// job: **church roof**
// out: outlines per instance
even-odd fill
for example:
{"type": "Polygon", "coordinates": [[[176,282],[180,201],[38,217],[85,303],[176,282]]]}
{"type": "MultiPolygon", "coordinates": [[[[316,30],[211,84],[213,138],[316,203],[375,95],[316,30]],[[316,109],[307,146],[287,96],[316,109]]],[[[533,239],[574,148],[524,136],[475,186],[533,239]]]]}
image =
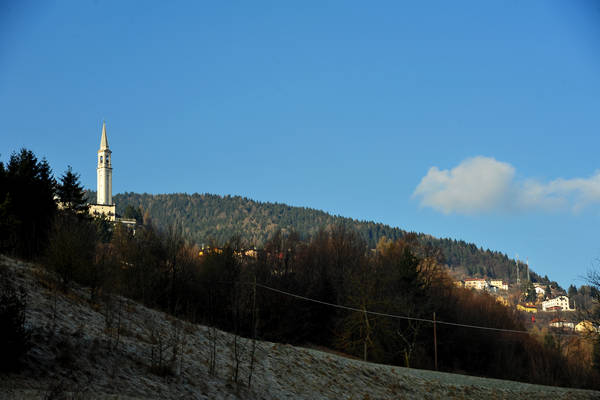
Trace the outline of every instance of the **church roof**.
{"type": "Polygon", "coordinates": [[[109,148],[108,143],[106,132],[106,129],[105,122],[103,122],[102,133],[100,149],[103,150],[103,149],[107,149],[109,148]]]}

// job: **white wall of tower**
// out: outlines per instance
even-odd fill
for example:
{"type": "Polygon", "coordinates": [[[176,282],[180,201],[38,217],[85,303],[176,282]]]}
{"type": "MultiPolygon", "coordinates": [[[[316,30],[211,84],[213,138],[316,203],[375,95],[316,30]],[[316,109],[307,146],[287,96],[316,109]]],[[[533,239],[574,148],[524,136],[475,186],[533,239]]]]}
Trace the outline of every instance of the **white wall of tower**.
{"type": "Polygon", "coordinates": [[[112,168],[107,168],[106,171],[106,182],[107,180],[106,188],[107,186],[106,193],[106,204],[110,204],[111,205],[113,204],[112,197],[112,168]]]}
{"type": "Polygon", "coordinates": [[[104,123],[103,125],[101,144],[98,154],[97,163],[97,204],[102,205],[112,205],[112,175],[111,152],[108,146],[108,141],[106,137],[106,131],[104,123]]]}
{"type": "Polygon", "coordinates": [[[97,204],[104,205],[112,205],[112,168],[102,167],[98,167],[97,172],[97,204]]]}
{"type": "Polygon", "coordinates": [[[106,185],[105,178],[105,173],[103,169],[97,168],[97,199],[96,204],[106,204],[105,201],[105,189],[106,185]]]}

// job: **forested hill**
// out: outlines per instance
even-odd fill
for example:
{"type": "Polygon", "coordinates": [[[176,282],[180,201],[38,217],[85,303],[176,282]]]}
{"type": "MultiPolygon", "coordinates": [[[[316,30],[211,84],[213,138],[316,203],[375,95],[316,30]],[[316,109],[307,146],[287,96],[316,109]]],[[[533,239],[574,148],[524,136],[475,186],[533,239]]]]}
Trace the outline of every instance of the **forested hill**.
{"type": "MultiPolygon", "coordinates": [[[[210,194],[161,194],[157,195],[130,193],[114,195],[117,206],[117,213],[123,215],[128,205],[138,208],[159,227],[178,226],[187,240],[200,245],[212,242],[224,243],[234,235],[240,235],[245,244],[260,246],[280,228],[284,233],[294,230],[304,237],[312,236],[321,228],[342,222],[360,233],[365,239],[370,247],[374,248],[381,236],[394,240],[402,237],[406,232],[398,228],[370,221],[361,221],[339,216],[335,216],[319,210],[276,203],[264,203],[237,196],[221,196],[210,194]]],[[[441,249],[449,268],[469,276],[499,278],[514,282],[516,278],[514,260],[499,252],[481,249],[473,244],[450,239],[438,239],[425,234],[418,234],[421,240],[441,249]]],[[[530,273],[533,281],[548,280],[540,278],[536,273],[530,273]]],[[[525,278],[525,267],[523,264],[520,269],[523,278],[525,278]]]]}
{"type": "Polygon", "coordinates": [[[221,196],[209,194],[162,194],[158,195],[127,193],[113,196],[117,206],[117,213],[122,215],[128,205],[141,208],[158,226],[163,227],[176,224],[181,227],[186,238],[198,244],[208,244],[212,239],[219,243],[224,243],[234,235],[240,235],[246,244],[260,246],[280,228],[284,233],[295,229],[301,236],[310,236],[318,232],[320,228],[342,222],[361,233],[371,248],[375,246],[381,236],[396,240],[406,233],[400,229],[379,223],[359,221],[339,216],[334,216],[322,211],[303,207],[294,207],[278,203],[264,203],[237,196],[221,196]]]}

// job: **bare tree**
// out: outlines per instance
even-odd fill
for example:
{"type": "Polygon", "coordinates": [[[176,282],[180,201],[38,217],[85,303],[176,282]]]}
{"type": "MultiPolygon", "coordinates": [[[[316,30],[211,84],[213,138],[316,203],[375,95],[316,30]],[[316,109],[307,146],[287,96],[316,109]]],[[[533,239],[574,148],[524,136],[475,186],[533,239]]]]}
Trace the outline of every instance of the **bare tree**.
{"type": "MultiPolygon", "coordinates": [[[[600,271],[596,269],[588,272],[587,276],[586,278],[591,287],[591,296],[593,300],[592,308],[589,312],[589,318],[597,328],[600,324],[600,271]]],[[[595,370],[600,371],[600,333],[592,333],[593,339],[592,365],[595,370]]]]}
{"type": "Polygon", "coordinates": [[[208,362],[209,372],[211,375],[215,375],[216,367],[217,345],[218,333],[216,327],[213,325],[208,328],[208,335],[210,347],[209,348],[209,357],[208,362]]]}

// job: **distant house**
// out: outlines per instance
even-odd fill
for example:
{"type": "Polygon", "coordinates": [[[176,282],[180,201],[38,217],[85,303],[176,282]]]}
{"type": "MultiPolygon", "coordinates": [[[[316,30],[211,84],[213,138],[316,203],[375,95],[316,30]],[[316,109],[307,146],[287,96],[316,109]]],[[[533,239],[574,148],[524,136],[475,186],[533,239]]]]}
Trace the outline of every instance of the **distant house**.
{"type": "Polygon", "coordinates": [[[508,307],[510,303],[509,303],[508,299],[502,296],[496,296],[495,298],[497,302],[498,302],[508,307]]]}
{"type": "Polygon", "coordinates": [[[545,289],[543,287],[539,286],[535,286],[535,291],[538,298],[543,297],[545,294],[545,289]]]}
{"type": "Polygon", "coordinates": [[[250,258],[254,258],[254,259],[258,258],[258,250],[255,248],[251,248],[253,249],[243,250],[242,251],[243,255],[250,258]]]}
{"type": "Polygon", "coordinates": [[[468,289],[484,290],[488,288],[489,286],[488,282],[484,279],[478,278],[469,278],[464,280],[464,287],[468,289]]]}
{"type": "Polygon", "coordinates": [[[575,331],[578,332],[583,333],[587,333],[600,332],[600,328],[594,326],[592,322],[586,320],[579,322],[575,327],[575,331]]]}
{"type": "Polygon", "coordinates": [[[569,300],[567,296],[558,296],[558,297],[542,302],[542,311],[552,311],[556,310],[569,311],[574,311],[569,306],[569,300]]]}
{"type": "Polygon", "coordinates": [[[206,246],[207,247],[203,246],[202,247],[199,251],[199,256],[202,257],[211,254],[221,254],[223,253],[223,249],[222,248],[206,246]]]}
{"type": "MultiPolygon", "coordinates": [[[[255,248],[245,249],[234,250],[233,252],[236,257],[241,258],[247,257],[248,258],[254,258],[254,259],[258,258],[258,252],[260,251],[255,248]]],[[[211,254],[222,254],[224,250],[223,248],[206,246],[203,245],[198,254],[201,257],[211,254]]]]}
{"type": "Polygon", "coordinates": [[[566,320],[555,318],[549,324],[550,328],[563,329],[568,329],[573,330],[575,326],[573,322],[567,322],[566,320]]]}
{"type": "Polygon", "coordinates": [[[499,290],[507,291],[508,289],[508,284],[503,281],[503,280],[494,279],[489,281],[489,285],[492,287],[496,287],[499,290]]]}
{"type": "Polygon", "coordinates": [[[523,311],[531,313],[537,313],[537,311],[538,311],[536,306],[532,304],[518,304],[516,308],[517,308],[517,310],[523,311]]]}
{"type": "Polygon", "coordinates": [[[498,279],[488,280],[481,278],[468,278],[463,281],[458,281],[454,282],[456,286],[463,287],[468,289],[483,290],[488,291],[492,293],[497,293],[501,291],[508,291],[508,284],[503,281],[498,279]]]}

